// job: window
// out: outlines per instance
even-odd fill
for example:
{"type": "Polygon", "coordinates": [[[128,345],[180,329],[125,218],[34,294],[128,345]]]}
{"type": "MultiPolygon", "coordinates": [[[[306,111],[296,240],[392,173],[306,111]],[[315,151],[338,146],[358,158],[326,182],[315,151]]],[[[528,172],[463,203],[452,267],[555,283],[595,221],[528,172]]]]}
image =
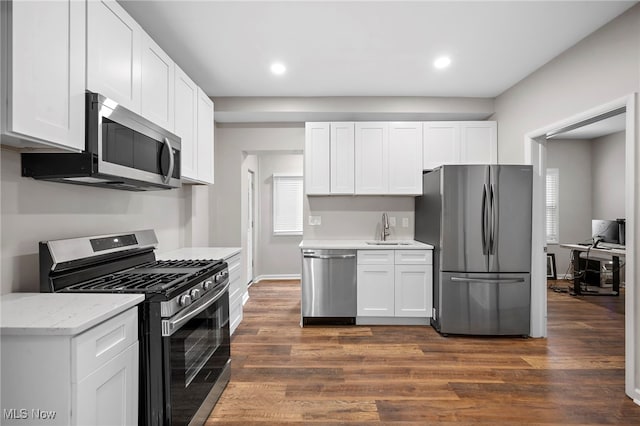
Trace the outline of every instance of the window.
{"type": "Polygon", "coordinates": [[[559,243],[559,169],[555,168],[548,168],[546,176],[546,237],[547,243],[555,244],[559,243]]]}
{"type": "Polygon", "coordinates": [[[303,227],[303,180],[302,176],[296,175],[287,175],[273,174],[273,231],[274,235],[302,235],[303,227]]]}

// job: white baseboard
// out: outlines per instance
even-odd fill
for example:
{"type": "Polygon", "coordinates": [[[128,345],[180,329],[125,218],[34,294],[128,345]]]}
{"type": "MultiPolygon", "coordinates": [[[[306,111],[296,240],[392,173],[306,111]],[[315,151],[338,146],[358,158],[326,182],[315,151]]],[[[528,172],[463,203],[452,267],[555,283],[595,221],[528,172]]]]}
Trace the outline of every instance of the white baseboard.
{"type": "Polygon", "coordinates": [[[255,277],[254,278],[252,283],[256,283],[263,280],[300,280],[302,275],[298,274],[274,274],[272,275],[262,275],[255,277]]]}

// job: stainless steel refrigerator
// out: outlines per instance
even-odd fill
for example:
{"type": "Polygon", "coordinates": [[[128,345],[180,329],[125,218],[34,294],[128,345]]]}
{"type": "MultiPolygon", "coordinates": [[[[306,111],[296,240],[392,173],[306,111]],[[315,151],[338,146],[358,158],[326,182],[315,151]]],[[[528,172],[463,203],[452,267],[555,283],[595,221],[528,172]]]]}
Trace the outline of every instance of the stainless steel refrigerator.
{"type": "Polygon", "coordinates": [[[425,171],[423,177],[423,195],[415,199],[415,239],[434,245],[434,303],[431,323],[441,334],[492,335],[530,335],[532,178],[532,167],[524,165],[445,165],[430,171],[425,171]]]}

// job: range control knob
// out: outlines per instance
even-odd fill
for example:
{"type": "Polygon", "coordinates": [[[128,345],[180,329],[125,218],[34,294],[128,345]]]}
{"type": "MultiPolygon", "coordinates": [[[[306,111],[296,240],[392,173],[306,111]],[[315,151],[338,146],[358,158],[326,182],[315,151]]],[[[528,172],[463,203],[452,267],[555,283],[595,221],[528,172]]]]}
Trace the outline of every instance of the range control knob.
{"type": "Polygon", "coordinates": [[[187,294],[180,296],[180,298],[178,299],[178,303],[182,308],[191,304],[192,300],[191,296],[187,294]]]}
{"type": "Polygon", "coordinates": [[[194,300],[198,299],[201,295],[201,290],[199,289],[193,289],[192,291],[191,289],[190,295],[192,299],[193,300],[194,300]]]}
{"type": "Polygon", "coordinates": [[[207,291],[211,289],[213,285],[213,281],[211,280],[206,280],[203,285],[204,290],[207,291]]]}
{"type": "Polygon", "coordinates": [[[215,277],[215,282],[218,283],[222,282],[224,279],[224,275],[221,273],[217,273],[215,277]]]}

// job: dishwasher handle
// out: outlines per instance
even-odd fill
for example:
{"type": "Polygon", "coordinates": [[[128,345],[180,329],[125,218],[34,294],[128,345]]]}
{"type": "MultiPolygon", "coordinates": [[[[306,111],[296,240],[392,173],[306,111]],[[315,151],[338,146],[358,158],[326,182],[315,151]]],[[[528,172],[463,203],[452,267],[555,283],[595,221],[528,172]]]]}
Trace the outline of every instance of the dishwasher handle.
{"type": "Polygon", "coordinates": [[[319,255],[311,253],[303,253],[303,257],[305,258],[326,259],[344,259],[355,258],[356,256],[355,254],[337,255],[319,255]]]}

